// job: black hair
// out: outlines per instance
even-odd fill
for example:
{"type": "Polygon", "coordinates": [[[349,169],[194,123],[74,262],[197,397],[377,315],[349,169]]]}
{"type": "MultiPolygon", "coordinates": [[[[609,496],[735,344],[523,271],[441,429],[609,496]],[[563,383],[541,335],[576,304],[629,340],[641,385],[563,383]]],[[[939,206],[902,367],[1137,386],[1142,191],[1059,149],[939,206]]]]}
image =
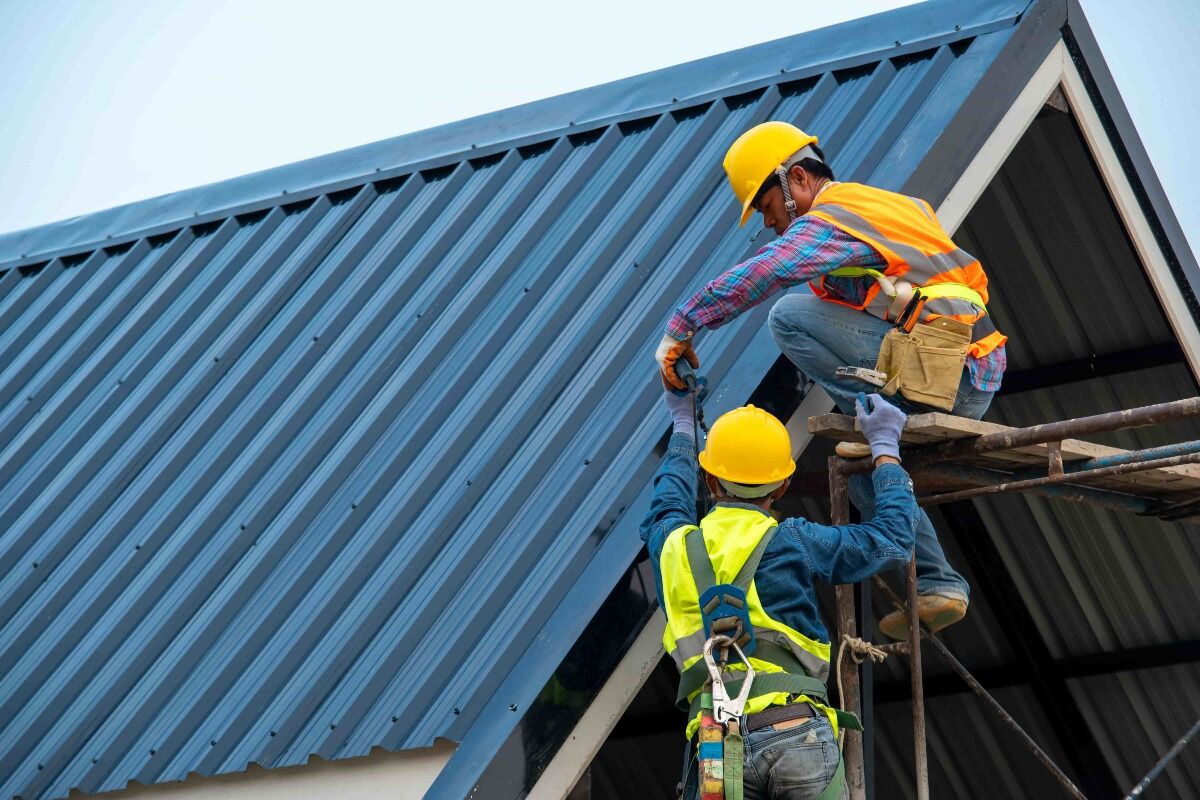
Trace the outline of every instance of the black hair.
{"type": "Polygon", "coordinates": [[[809,146],[818,156],[820,160],[809,158],[805,158],[798,162],[798,165],[811,174],[829,180],[834,180],[834,174],[827,162],[824,153],[817,145],[814,144],[809,146]]]}
{"type": "MultiPolygon", "coordinates": [[[[834,174],[831,168],[825,161],[825,156],[822,150],[813,143],[810,148],[818,155],[820,160],[812,158],[803,158],[792,166],[799,166],[812,175],[829,180],[835,180],[834,174]]],[[[780,185],[780,179],[776,173],[772,173],[762,184],[751,203],[751,207],[757,209],[762,198],[770,189],[780,185]]]]}

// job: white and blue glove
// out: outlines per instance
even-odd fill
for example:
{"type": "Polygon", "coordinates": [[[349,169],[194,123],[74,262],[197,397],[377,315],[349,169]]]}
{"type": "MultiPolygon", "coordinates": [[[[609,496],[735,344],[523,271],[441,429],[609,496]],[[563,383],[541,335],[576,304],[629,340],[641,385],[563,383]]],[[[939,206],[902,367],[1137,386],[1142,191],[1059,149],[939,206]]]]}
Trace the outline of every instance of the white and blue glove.
{"type": "Polygon", "coordinates": [[[889,456],[900,460],[899,442],[907,417],[905,413],[876,393],[865,395],[860,392],[855,403],[857,418],[860,428],[870,447],[872,460],[885,456],[889,456]]]}

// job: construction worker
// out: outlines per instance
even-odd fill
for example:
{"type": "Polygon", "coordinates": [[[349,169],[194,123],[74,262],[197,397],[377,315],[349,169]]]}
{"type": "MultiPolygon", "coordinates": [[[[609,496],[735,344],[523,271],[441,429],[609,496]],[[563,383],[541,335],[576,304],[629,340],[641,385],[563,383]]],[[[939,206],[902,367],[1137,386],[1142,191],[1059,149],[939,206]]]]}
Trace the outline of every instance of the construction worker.
{"type": "MultiPolygon", "coordinates": [[[[742,586],[747,623],[742,632],[756,638],[747,655],[755,674],[737,725],[745,738],[741,770],[745,798],[831,799],[846,796],[837,736],[839,725],[857,721],[829,706],[825,685],[830,669],[830,640],[818,608],[815,582],[852,583],[909,560],[917,509],[909,476],[900,465],[898,443],[906,414],[872,394],[857,403],[858,418],[872,452],[877,511],[871,520],[857,525],[825,526],[797,517],[776,522],[771,506],[786,492],[795,464],[786,427],[768,412],[749,405],[726,413],[713,423],[703,452],[697,458],[692,400],[687,393],[666,389],[666,403],[674,425],[666,457],[655,478],[652,504],[640,530],[655,572],[659,601],[668,619],[663,644],[682,673],[676,704],[689,710],[682,797],[698,798],[696,731],[701,724],[700,695],[708,674],[702,653],[710,624],[710,592],[700,576],[724,592],[732,583],[742,586]],[[697,460],[716,506],[696,524],[697,460]]],[[[736,656],[725,663],[729,676],[746,675],[736,656]]]]}
{"type": "MultiPolygon", "coordinates": [[[[673,369],[679,357],[700,366],[691,342],[698,329],[717,327],[786,288],[808,282],[812,291],[785,295],[773,306],[768,322],[777,345],[801,372],[826,390],[843,413],[853,413],[853,398],[869,386],[857,377],[837,374],[839,368],[875,368],[884,342],[902,315],[920,323],[959,325],[966,331],[957,362],[952,350],[948,361],[931,349],[920,348],[939,364],[922,363],[915,372],[940,373],[942,410],[977,420],[986,412],[1006,367],[1004,340],[986,315],[987,281],[978,260],[953,245],[926,201],[860,184],[837,182],[815,137],[785,122],[767,122],[750,129],[733,143],[723,163],[742,211],[741,225],[756,211],[778,236],[748,260],[723,273],[675,310],[655,357],[665,381],[678,388],[684,387],[673,369]]],[[[920,619],[934,631],[961,619],[966,613],[970,589],[965,579],[949,565],[928,515],[920,511],[916,546],[920,619]]],[[[909,413],[930,412],[928,395],[906,387],[887,399],[909,413]]],[[[866,519],[875,511],[870,482],[861,476],[850,481],[850,497],[866,519]]],[[[895,639],[907,637],[907,617],[897,610],[880,620],[880,630],[895,639]]],[[[861,451],[839,449],[840,455],[861,456],[861,451]]]]}

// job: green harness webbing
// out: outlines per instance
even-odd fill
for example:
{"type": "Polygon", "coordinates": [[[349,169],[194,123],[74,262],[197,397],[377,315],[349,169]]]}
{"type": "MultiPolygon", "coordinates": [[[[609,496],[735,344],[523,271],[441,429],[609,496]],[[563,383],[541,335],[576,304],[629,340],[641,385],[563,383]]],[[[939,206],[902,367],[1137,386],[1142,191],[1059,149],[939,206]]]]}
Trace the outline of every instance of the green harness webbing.
{"type": "Polygon", "coordinates": [[[728,728],[723,741],[723,760],[724,800],[743,800],[744,743],[737,720],[733,720],[728,724],[728,728]]]}
{"type": "MultiPolygon", "coordinates": [[[[829,703],[825,684],[817,679],[807,676],[799,676],[786,673],[757,673],[751,685],[751,699],[760,695],[782,692],[789,694],[802,694],[814,701],[828,707],[829,703]]],[[[835,713],[839,727],[862,731],[863,727],[856,714],[838,709],[832,709],[835,713]]],[[[736,696],[740,690],[743,680],[725,681],[726,690],[731,696],[736,696]]],[[[688,707],[688,719],[693,719],[700,711],[700,695],[698,694],[688,707]]]]}

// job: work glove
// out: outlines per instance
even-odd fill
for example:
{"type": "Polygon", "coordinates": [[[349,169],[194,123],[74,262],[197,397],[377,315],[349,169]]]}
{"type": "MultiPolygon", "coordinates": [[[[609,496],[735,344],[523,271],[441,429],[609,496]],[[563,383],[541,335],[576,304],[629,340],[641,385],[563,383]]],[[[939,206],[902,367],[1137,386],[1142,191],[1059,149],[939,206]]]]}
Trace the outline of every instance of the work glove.
{"type": "Polygon", "coordinates": [[[695,369],[699,368],[700,362],[692,347],[691,339],[678,340],[666,333],[654,355],[664,382],[672,388],[681,391],[687,389],[686,385],[676,373],[675,365],[679,358],[683,358],[695,369]]]}
{"type": "Polygon", "coordinates": [[[860,392],[855,403],[856,413],[859,426],[870,447],[872,460],[888,455],[899,460],[899,440],[907,418],[905,413],[876,393],[865,395],[860,392]]]}
{"type": "MultiPolygon", "coordinates": [[[[673,423],[673,433],[683,433],[690,437],[695,437],[696,421],[693,417],[693,393],[687,390],[681,391],[674,389],[667,384],[664,377],[664,400],[673,423]]],[[[700,377],[697,382],[695,409],[697,413],[701,413],[700,405],[707,382],[706,377],[700,377]]]]}

